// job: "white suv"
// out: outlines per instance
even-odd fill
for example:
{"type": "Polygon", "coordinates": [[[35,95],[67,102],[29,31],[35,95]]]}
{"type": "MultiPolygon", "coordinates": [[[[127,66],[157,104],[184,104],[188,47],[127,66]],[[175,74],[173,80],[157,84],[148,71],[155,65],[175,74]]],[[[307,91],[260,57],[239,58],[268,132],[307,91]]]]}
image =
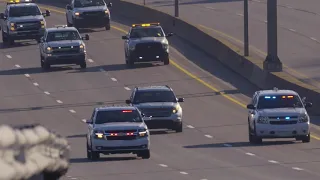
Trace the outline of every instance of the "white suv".
{"type": "Polygon", "coordinates": [[[247,109],[249,109],[248,118],[248,127],[249,139],[250,143],[262,143],[262,138],[296,138],[296,140],[302,140],[302,142],[310,142],[310,119],[308,114],[305,108],[313,107],[311,102],[305,102],[306,97],[301,99],[297,92],[290,90],[278,90],[276,87],[272,90],[264,90],[255,92],[253,96],[251,104],[247,105],[247,109]]]}
{"type": "Polygon", "coordinates": [[[95,108],[90,120],[87,120],[88,127],[87,140],[87,158],[91,160],[96,160],[100,158],[100,153],[107,155],[110,154],[119,154],[130,153],[137,154],[138,157],[142,157],[144,159],[150,159],[150,134],[148,129],[142,118],[140,111],[136,107],[130,106],[113,106],[111,107],[105,107],[95,108]]]}

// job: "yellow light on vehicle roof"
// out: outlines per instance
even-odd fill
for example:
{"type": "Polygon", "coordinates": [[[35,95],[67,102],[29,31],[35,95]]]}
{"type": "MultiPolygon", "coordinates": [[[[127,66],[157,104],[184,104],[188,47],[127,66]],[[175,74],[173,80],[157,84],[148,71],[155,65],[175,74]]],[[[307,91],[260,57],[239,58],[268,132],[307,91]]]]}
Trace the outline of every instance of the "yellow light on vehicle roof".
{"type": "Polygon", "coordinates": [[[142,24],[142,27],[146,27],[150,26],[150,24],[142,24]]]}

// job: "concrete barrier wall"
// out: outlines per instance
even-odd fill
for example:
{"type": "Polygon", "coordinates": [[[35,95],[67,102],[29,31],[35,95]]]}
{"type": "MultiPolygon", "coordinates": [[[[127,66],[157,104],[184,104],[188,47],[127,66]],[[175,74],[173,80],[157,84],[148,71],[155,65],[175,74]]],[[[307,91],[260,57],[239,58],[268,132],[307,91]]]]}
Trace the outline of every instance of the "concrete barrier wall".
{"type": "Polygon", "coordinates": [[[40,180],[52,180],[57,179],[62,176],[68,171],[69,165],[69,159],[70,147],[68,144],[67,140],[39,125],[30,125],[18,127],[13,127],[5,125],[0,125],[0,180],[25,180],[29,179],[40,180]]]}
{"type": "MultiPolygon", "coordinates": [[[[188,41],[201,49],[207,54],[216,58],[232,70],[245,78],[262,89],[264,89],[276,87],[286,89],[291,89],[297,91],[300,95],[308,98],[315,105],[308,111],[314,115],[320,114],[320,111],[318,111],[320,99],[320,91],[296,79],[285,72],[275,73],[271,73],[267,72],[262,69],[262,61],[254,59],[250,57],[243,57],[240,53],[237,48],[223,40],[212,36],[194,25],[182,19],[174,17],[164,12],[145,6],[122,0],[110,0],[113,4],[111,11],[111,17],[118,17],[127,18],[130,20],[135,20],[131,23],[144,22],[160,22],[165,30],[173,32],[181,38],[188,41]]],[[[62,7],[71,1],[68,0],[55,0],[55,2],[60,2],[64,5],[62,7]]],[[[45,2],[50,0],[41,0],[45,2]]]]}

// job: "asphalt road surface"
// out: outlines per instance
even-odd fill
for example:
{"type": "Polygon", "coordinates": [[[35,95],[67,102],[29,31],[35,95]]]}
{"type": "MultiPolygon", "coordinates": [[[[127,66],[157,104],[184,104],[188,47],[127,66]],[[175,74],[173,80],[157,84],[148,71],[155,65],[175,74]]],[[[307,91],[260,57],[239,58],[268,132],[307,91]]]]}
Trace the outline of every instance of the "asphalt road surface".
{"type": "MultiPolygon", "coordinates": [[[[213,59],[207,57],[178,39],[172,38],[171,41],[176,43],[178,48],[179,43],[184,45],[184,57],[172,48],[172,61],[170,66],[156,65],[138,65],[132,69],[126,69],[124,63],[123,42],[121,38],[126,27],[114,21],[112,31],[97,30],[90,32],[91,38],[86,44],[89,57],[87,70],[80,70],[78,66],[54,67],[50,72],[43,72],[40,67],[39,51],[37,44],[33,41],[18,42],[15,47],[7,47],[0,43],[0,123],[18,124],[38,122],[68,137],[72,149],[71,168],[64,179],[83,180],[95,180],[99,179],[118,180],[128,179],[135,180],[228,180],[232,179],[243,180],[318,180],[320,176],[320,155],[317,129],[313,128],[313,138],[311,142],[306,144],[285,140],[270,140],[260,146],[252,146],[248,144],[247,125],[247,110],[242,108],[255,88],[239,77],[226,69],[213,59]],[[179,97],[184,97],[185,101],[182,105],[184,113],[184,133],[157,131],[152,132],[151,141],[151,159],[146,160],[138,159],[130,155],[103,156],[99,162],[91,162],[86,159],[85,136],[87,129],[83,119],[89,118],[94,107],[104,105],[121,104],[130,96],[130,89],[136,86],[169,84],[179,97]],[[192,60],[201,65],[204,61],[210,69],[202,70],[189,61],[192,60]]],[[[52,10],[52,16],[47,18],[48,27],[60,24],[65,24],[65,15],[52,10]]]]}
{"type": "MultiPolygon", "coordinates": [[[[320,35],[318,31],[320,27],[320,12],[319,8],[320,4],[319,0],[278,0],[278,42],[279,58],[284,64],[284,70],[297,78],[318,88],[320,87],[320,63],[319,59],[320,55],[320,35]]],[[[219,36],[240,47],[243,48],[243,0],[180,0],[180,16],[210,33],[214,35],[219,36]]],[[[249,39],[251,47],[249,51],[253,52],[262,59],[266,58],[267,46],[267,9],[266,0],[249,0],[249,39]]],[[[146,0],[146,4],[174,15],[174,0],[146,0]]],[[[144,0],[129,0],[142,4],[144,0]]]]}

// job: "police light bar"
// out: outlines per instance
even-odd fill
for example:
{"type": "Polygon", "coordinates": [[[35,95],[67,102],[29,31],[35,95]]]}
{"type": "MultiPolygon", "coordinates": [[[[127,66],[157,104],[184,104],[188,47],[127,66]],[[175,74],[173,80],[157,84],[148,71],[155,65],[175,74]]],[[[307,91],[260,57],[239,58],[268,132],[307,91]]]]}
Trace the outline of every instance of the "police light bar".
{"type": "Polygon", "coordinates": [[[32,3],[35,1],[33,0],[10,0],[6,3],[9,4],[13,4],[26,3],[32,3]]]}
{"type": "Polygon", "coordinates": [[[145,27],[154,26],[158,26],[161,24],[159,23],[146,23],[142,24],[132,24],[132,27],[145,27]]]}

